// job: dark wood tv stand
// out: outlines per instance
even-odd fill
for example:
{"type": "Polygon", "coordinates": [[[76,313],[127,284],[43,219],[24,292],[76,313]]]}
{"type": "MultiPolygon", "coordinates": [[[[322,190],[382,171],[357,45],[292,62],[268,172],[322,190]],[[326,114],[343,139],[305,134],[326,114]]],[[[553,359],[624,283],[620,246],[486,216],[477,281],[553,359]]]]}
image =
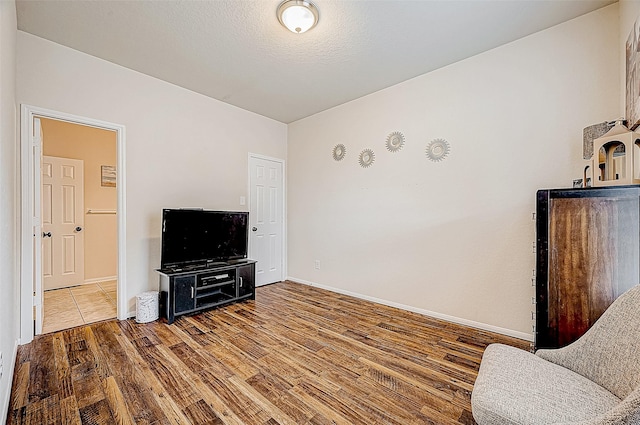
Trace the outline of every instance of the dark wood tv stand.
{"type": "Polygon", "coordinates": [[[162,269],[157,270],[160,274],[160,313],[171,325],[177,316],[190,314],[248,299],[255,299],[255,260],[237,260],[227,262],[210,264],[206,266],[162,269]]]}

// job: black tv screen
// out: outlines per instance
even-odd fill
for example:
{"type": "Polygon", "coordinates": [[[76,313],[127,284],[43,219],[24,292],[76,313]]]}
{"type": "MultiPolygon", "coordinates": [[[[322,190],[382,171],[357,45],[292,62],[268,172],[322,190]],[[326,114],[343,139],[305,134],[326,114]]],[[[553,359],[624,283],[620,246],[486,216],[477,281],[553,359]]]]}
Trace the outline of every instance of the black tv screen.
{"type": "Polygon", "coordinates": [[[168,268],[203,264],[245,258],[247,257],[248,237],[248,212],[233,212],[190,209],[164,209],[162,221],[162,241],[161,268],[168,268]]]}

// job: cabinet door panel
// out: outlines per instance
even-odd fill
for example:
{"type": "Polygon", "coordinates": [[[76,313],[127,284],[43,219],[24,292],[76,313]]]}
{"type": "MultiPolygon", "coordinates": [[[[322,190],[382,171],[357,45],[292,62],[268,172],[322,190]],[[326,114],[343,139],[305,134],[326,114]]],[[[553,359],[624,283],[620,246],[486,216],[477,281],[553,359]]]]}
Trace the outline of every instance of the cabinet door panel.
{"type": "Polygon", "coordinates": [[[254,293],[254,289],[255,267],[253,263],[249,265],[243,266],[238,268],[238,296],[241,297],[249,294],[254,293]]]}
{"type": "Polygon", "coordinates": [[[186,276],[184,277],[176,277],[174,281],[174,291],[175,295],[174,304],[176,314],[182,312],[194,309],[195,307],[195,300],[194,296],[195,288],[195,284],[196,276],[186,276]]]}

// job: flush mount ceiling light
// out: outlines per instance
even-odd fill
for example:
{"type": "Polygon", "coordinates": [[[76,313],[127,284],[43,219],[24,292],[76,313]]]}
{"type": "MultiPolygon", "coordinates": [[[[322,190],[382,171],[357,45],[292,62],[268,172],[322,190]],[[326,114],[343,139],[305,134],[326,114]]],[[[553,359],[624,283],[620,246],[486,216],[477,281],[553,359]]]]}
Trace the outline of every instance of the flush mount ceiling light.
{"type": "Polygon", "coordinates": [[[294,33],[303,33],[314,27],[318,23],[319,17],[318,9],[310,2],[302,0],[286,0],[279,5],[277,11],[278,20],[281,24],[294,33]]]}

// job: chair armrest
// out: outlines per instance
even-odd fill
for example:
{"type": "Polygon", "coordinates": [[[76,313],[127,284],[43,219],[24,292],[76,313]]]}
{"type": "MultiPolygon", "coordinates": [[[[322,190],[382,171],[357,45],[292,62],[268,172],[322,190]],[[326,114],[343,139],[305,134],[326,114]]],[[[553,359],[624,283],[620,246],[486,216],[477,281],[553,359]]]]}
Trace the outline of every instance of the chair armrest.
{"type": "Polygon", "coordinates": [[[635,425],[640,423],[640,386],[639,386],[623,400],[611,410],[595,418],[584,421],[568,423],[559,423],[554,425],[635,425]]]}

